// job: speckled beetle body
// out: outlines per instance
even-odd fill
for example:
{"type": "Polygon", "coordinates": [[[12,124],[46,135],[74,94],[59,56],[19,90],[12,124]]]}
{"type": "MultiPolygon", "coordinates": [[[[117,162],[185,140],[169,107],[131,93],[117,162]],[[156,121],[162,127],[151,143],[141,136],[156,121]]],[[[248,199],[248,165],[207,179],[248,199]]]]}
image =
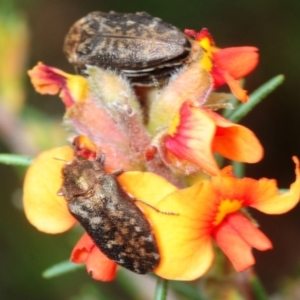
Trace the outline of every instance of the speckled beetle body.
{"type": "Polygon", "coordinates": [[[104,154],[95,160],[91,160],[81,157],[76,157],[69,163],[65,165],[62,172],[63,180],[63,184],[58,194],[65,197],[70,212],[84,228],[95,244],[105,255],[118,264],[138,274],[144,274],[152,271],[159,263],[160,257],[154,234],[150,225],[140,209],[135,204],[133,199],[123,190],[115,177],[121,173],[117,172],[110,174],[106,173],[104,169],[104,154]]]}
{"type": "Polygon", "coordinates": [[[144,12],[130,14],[111,12],[107,13],[101,12],[92,12],[75,23],[70,29],[65,39],[64,46],[64,51],[70,63],[80,69],[84,69],[86,65],[92,65],[116,70],[128,78],[134,85],[153,85],[155,80],[160,82],[169,77],[178,68],[187,64],[193,60],[193,56],[199,54],[201,47],[177,28],[167,23],[144,12]]]}

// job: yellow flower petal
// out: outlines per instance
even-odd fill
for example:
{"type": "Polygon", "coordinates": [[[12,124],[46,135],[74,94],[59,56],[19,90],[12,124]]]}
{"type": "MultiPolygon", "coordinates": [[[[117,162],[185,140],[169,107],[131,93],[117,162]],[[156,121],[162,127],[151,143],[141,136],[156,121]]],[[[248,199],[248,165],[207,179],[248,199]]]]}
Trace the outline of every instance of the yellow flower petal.
{"type": "Polygon", "coordinates": [[[64,232],[73,226],[77,222],[69,212],[66,204],[66,200],[62,197],[57,195],[57,193],[61,187],[62,183],[61,169],[65,162],[73,159],[73,150],[69,147],[62,147],[45,151],[38,155],[34,162],[28,169],[25,177],[24,186],[24,193],[23,200],[25,213],[27,218],[31,224],[41,231],[54,234],[64,232]]]}
{"type": "Polygon", "coordinates": [[[251,206],[267,214],[282,214],[287,212],[293,208],[299,203],[300,197],[300,176],[299,161],[297,157],[292,157],[296,165],[295,170],[296,176],[296,180],[290,185],[290,189],[284,193],[279,195],[278,193],[276,184],[274,180],[269,180],[265,179],[259,180],[265,183],[265,186],[268,186],[270,191],[274,191],[272,197],[265,198],[263,197],[256,197],[255,202],[251,204],[251,206]]]}
{"type": "Polygon", "coordinates": [[[205,203],[194,200],[200,192],[202,185],[198,185],[188,189],[179,190],[161,177],[152,173],[130,172],[126,172],[118,178],[124,189],[136,198],[156,207],[160,212],[140,202],[135,202],[143,211],[153,228],[158,245],[161,257],[160,263],[158,267],[154,272],[163,278],[175,280],[193,280],[201,276],[207,271],[211,264],[214,257],[211,239],[208,230],[203,224],[208,224],[205,222],[199,222],[199,210],[205,203]],[[167,196],[160,201],[164,196],[167,196]]]}
{"type": "Polygon", "coordinates": [[[202,212],[210,214],[209,210],[202,211],[204,203],[199,201],[195,201],[196,197],[201,193],[202,185],[197,185],[190,188],[178,191],[171,194],[164,198],[156,207],[161,211],[171,211],[179,215],[165,215],[161,213],[151,213],[151,219],[153,222],[156,236],[159,246],[161,257],[161,261],[154,273],[166,279],[179,280],[193,280],[205,274],[211,266],[214,256],[213,248],[209,230],[206,226],[207,224],[205,216],[199,217],[202,212]]]}
{"type": "MultiPolygon", "coordinates": [[[[137,199],[145,201],[150,205],[154,206],[163,198],[169,194],[177,190],[178,189],[162,177],[153,173],[147,172],[141,172],[135,171],[133,172],[128,172],[121,174],[123,175],[118,176],[118,180],[126,192],[132,195],[137,199]]],[[[140,205],[140,203],[138,202],[135,204],[140,205]]],[[[145,207],[142,204],[141,207],[145,207]]]]}

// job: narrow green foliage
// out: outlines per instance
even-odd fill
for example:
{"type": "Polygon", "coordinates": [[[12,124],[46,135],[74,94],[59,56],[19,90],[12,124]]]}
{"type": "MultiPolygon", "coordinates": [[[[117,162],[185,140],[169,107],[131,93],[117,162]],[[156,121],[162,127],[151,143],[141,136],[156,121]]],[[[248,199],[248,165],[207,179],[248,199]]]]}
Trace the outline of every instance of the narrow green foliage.
{"type": "Polygon", "coordinates": [[[231,121],[237,123],[246,115],[262,100],[273,91],[281,84],[282,84],[284,80],[284,76],[282,75],[277,75],[271,79],[261,86],[251,94],[248,102],[240,104],[235,110],[233,110],[231,114],[227,115],[227,118],[231,121]]]}
{"type": "Polygon", "coordinates": [[[28,166],[33,162],[34,158],[32,157],[22,155],[10,154],[0,154],[0,163],[8,165],[21,166],[28,166]]]}
{"type": "Polygon", "coordinates": [[[155,295],[154,299],[157,300],[166,300],[167,298],[168,284],[168,280],[161,278],[158,277],[157,279],[157,283],[156,288],[155,295]]]}
{"type": "Polygon", "coordinates": [[[232,164],[235,176],[239,178],[243,178],[245,175],[245,164],[240,162],[232,161],[232,164]]]}
{"type": "Polygon", "coordinates": [[[187,299],[192,300],[207,300],[209,299],[202,295],[201,296],[201,292],[187,283],[178,281],[177,282],[172,281],[170,284],[171,288],[178,294],[186,297],[187,299]]]}
{"type": "Polygon", "coordinates": [[[268,300],[269,298],[265,291],[263,286],[260,280],[255,274],[251,274],[250,279],[250,284],[252,288],[253,296],[254,294],[254,299],[261,300],[268,300]]]}
{"type": "Polygon", "coordinates": [[[55,277],[60,276],[67,273],[71,272],[84,267],[86,265],[82,264],[75,264],[69,261],[64,261],[52,266],[44,271],[42,274],[43,277],[47,279],[49,279],[55,277]]]}

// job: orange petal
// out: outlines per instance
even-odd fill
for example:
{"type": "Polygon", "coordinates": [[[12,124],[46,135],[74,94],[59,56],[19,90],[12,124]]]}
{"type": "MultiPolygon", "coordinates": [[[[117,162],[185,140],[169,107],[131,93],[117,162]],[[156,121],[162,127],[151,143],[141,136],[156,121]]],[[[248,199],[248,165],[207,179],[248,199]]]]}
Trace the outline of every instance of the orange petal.
{"type": "Polygon", "coordinates": [[[202,186],[198,185],[188,189],[183,190],[179,190],[168,182],[163,178],[153,173],[131,172],[126,172],[118,177],[119,182],[122,184],[123,188],[137,199],[139,199],[158,208],[161,212],[159,212],[148,206],[140,202],[135,203],[140,207],[151,224],[155,234],[161,256],[161,261],[155,273],[160,276],[167,279],[182,280],[193,280],[204,274],[211,265],[213,258],[213,250],[210,237],[207,228],[207,216],[210,215],[210,209],[211,202],[206,199],[200,203],[194,199],[199,195],[202,186]],[[171,215],[160,213],[162,212],[176,213],[180,215],[171,215]],[[201,216],[205,219],[203,222],[199,221],[201,216]],[[203,210],[206,214],[202,214],[203,210]]]}
{"type": "Polygon", "coordinates": [[[230,74],[226,72],[222,72],[223,77],[225,81],[229,87],[234,96],[239,100],[244,103],[248,102],[249,96],[248,98],[247,91],[243,89],[239,81],[235,80],[230,74]]]}
{"type": "Polygon", "coordinates": [[[105,282],[115,280],[117,264],[111,260],[106,257],[95,245],[91,238],[85,233],[80,239],[75,246],[72,252],[71,257],[71,261],[75,263],[86,263],[86,267],[88,272],[92,277],[93,279],[103,281],[105,282]]]}
{"type": "Polygon", "coordinates": [[[202,189],[202,185],[198,185],[188,189],[182,190],[178,190],[159,176],[151,173],[145,173],[141,176],[138,172],[127,172],[120,176],[121,182],[126,191],[131,193],[134,197],[154,206],[162,212],[158,212],[152,208],[140,202],[136,202],[152,225],[158,245],[161,258],[160,264],[154,272],[163,278],[177,280],[192,280],[197,278],[205,273],[211,265],[214,255],[211,240],[207,226],[208,222],[207,218],[211,218],[210,211],[211,202],[205,198],[203,201],[195,201],[202,189]],[[159,201],[163,195],[167,195],[163,200],[159,201]],[[179,214],[178,215],[166,214],[167,213],[179,214]]]}
{"type": "Polygon", "coordinates": [[[263,148],[255,135],[252,131],[245,127],[241,125],[235,124],[227,120],[221,116],[211,111],[206,111],[214,121],[218,127],[213,143],[212,150],[216,152],[225,157],[232,160],[244,162],[249,163],[253,163],[257,162],[261,160],[263,156],[263,148]]]}
{"type": "Polygon", "coordinates": [[[252,254],[252,247],[262,251],[267,250],[272,248],[272,245],[269,239],[248,219],[240,213],[233,213],[228,215],[224,221],[215,229],[213,234],[216,241],[218,245],[230,260],[233,264],[236,270],[240,272],[245,270],[255,264],[255,260],[252,254]]]}
{"type": "Polygon", "coordinates": [[[204,51],[201,62],[201,65],[209,71],[210,71],[214,81],[214,87],[216,88],[226,83],[228,84],[232,92],[237,98],[243,102],[248,102],[248,97],[246,91],[244,90],[236,79],[241,79],[252,71],[257,65],[259,56],[257,52],[259,50],[255,47],[251,47],[247,46],[243,47],[233,47],[221,49],[215,47],[213,38],[212,37],[206,28],[204,28],[198,33],[193,30],[185,30],[186,34],[195,38],[199,43],[204,51]]]}
{"type": "Polygon", "coordinates": [[[75,263],[84,263],[86,262],[88,258],[90,253],[95,245],[90,236],[86,233],[82,235],[82,236],[74,247],[72,251],[70,260],[75,263]]]}
{"type": "Polygon", "coordinates": [[[235,229],[230,226],[227,222],[222,222],[214,233],[214,237],[218,245],[225,254],[229,259],[233,265],[236,270],[240,272],[247,269],[255,264],[255,260],[253,256],[251,246],[246,243],[238,234],[237,236],[235,229]]]}
{"type": "Polygon", "coordinates": [[[258,65],[259,56],[257,52],[259,48],[246,46],[244,47],[231,47],[218,50],[213,53],[213,59],[214,63],[217,68],[228,72],[234,79],[238,79],[242,78],[252,72],[254,68],[258,65]]]}
{"type": "Polygon", "coordinates": [[[250,206],[268,214],[281,214],[290,210],[298,204],[300,197],[300,175],[298,158],[294,157],[294,161],[296,165],[296,181],[290,185],[290,190],[280,195],[276,182],[276,180],[263,178],[259,180],[256,180],[249,178],[238,179],[231,176],[232,175],[227,176],[222,172],[224,176],[220,177],[214,177],[211,179],[211,183],[215,191],[217,191],[225,199],[236,199],[243,200],[243,207],[250,206]]]}
{"type": "Polygon", "coordinates": [[[62,72],[57,69],[49,67],[40,62],[33,68],[34,69],[28,71],[28,74],[34,87],[35,87],[36,91],[42,94],[49,94],[53,95],[58,93],[61,87],[61,86],[65,84],[65,81],[62,72]],[[52,76],[55,75],[56,73],[56,76],[52,76]]]}
{"type": "Polygon", "coordinates": [[[291,185],[289,191],[286,192],[280,195],[278,193],[278,189],[274,180],[270,180],[264,179],[259,180],[259,189],[257,189],[255,196],[251,205],[253,207],[267,214],[281,214],[286,212],[290,210],[295,207],[298,203],[300,199],[300,178],[299,161],[297,157],[293,157],[294,162],[296,166],[295,170],[296,176],[296,180],[291,185]],[[268,197],[265,197],[265,191],[267,187],[272,193],[272,195],[268,197]]]}
{"type": "Polygon", "coordinates": [[[64,232],[73,226],[76,222],[76,221],[69,212],[67,206],[65,199],[57,194],[62,185],[62,181],[61,170],[66,161],[70,161],[73,157],[73,150],[69,147],[61,147],[45,151],[38,155],[31,166],[29,167],[25,176],[23,201],[25,213],[27,218],[31,224],[41,231],[54,234],[64,232]]]}
{"type": "Polygon", "coordinates": [[[272,244],[271,242],[247,217],[240,213],[233,213],[229,215],[228,214],[227,220],[230,224],[235,230],[238,235],[243,238],[244,241],[254,248],[261,251],[272,249],[272,244]]]}
{"type": "Polygon", "coordinates": [[[187,101],[181,107],[179,116],[171,125],[169,129],[169,134],[165,140],[165,147],[174,155],[198,166],[208,173],[214,175],[218,174],[219,170],[213,155],[213,151],[225,157],[237,161],[241,161],[249,163],[253,163],[259,161],[263,155],[263,149],[259,141],[252,131],[243,126],[235,124],[229,121],[212,111],[197,107],[193,107],[191,103],[187,101]]]}
{"type": "Polygon", "coordinates": [[[219,169],[212,153],[212,143],[216,128],[214,121],[205,111],[197,107],[193,107],[189,101],[186,101],[182,106],[180,110],[180,115],[178,120],[174,127],[170,126],[169,133],[165,140],[165,146],[171,153],[181,159],[187,160],[201,168],[209,174],[218,174],[219,169]]]}
{"type": "MultiPolygon", "coordinates": [[[[147,199],[147,203],[155,207],[159,201],[166,196],[171,193],[177,190],[177,188],[162,177],[153,173],[147,172],[142,172],[134,171],[132,172],[126,172],[118,176],[118,180],[121,185],[126,192],[132,195],[137,199],[141,199],[142,200],[147,199]]],[[[136,202],[137,206],[145,207],[138,202],[136,202]]]]}
{"type": "Polygon", "coordinates": [[[212,241],[210,235],[210,223],[213,216],[212,207],[212,203],[203,198],[203,200],[199,200],[199,195],[203,195],[202,192],[203,185],[199,184],[190,188],[176,191],[163,199],[157,206],[160,211],[177,213],[179,215],[167,215],[155,212],[150,212],[151,216],[150,220],[152,221],[158,243],[161,256],[161,262],[154,272],[161,277],[174,280],[193,280],[205,274],[211,266],[214,256],[212,241]]]}
{"type": "Polygon", "coordinates": [[[55,68],[50,67],[40,62],[33,69],[28,71],[31,81],[37,92],[44,94],[49,94],[53,95],[61,91],[60,95],[66,107],[70,107],[76,102],[80,102],[84,100],[87,96],[88,88],[88,84],[87,80],[83,77],[78,75],[71,75],[60,70],[55,68]]]}
{"type": "Polygon", "coordinates": [[[92,250],[86,263],[86,267],[88,272],[92,277],[93,279],[101,281],[106,282],[114,280],[116,276],[117,264],[108,258],[96,247],[95,246],[92,250]]]}
{"type": "Polygon", "coordinates": [[[242,207],[250,206],[254,206],[257,202],[261,201],[265,201],[270,198],[277,194],[276,181],[267,179],[255,180],[251,178],[243,178],[241,179],[230,176],[225,176],[225,174],[221,177],[213,177],[210,182],[212,187],[215,191],[219,195],[221,199],[225,199],[236,200],[242,201],[242,207]]]}

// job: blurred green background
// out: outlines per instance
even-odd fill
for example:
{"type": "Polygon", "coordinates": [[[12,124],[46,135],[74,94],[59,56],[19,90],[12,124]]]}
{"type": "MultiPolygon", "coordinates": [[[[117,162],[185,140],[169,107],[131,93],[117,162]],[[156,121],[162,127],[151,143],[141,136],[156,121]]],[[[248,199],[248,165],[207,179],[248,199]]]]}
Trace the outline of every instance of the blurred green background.
{"type": "MultiPolygon", "coordinates": [[[[128,12],[145,11],[166,21],[182,29],[186,28],[198,30],[205,26],[209,29],[219,47],[240,46],[244,45],[257,46],[260,50],[260,63],[257,69],[247,78],[246,89],[250,92],[275,75],[284,74],[286,79],[283,85],[270,95],[241,122],[252,129],[259,137],[265,148],[265,158],[259,163],[247,167],[247,175],[255,178],[264,177],[277,178],[281,187],[287,187],[294,179],[293,165],[291,159],[292,154],[300,156],[300,110],[299,80],[300,68],[300,2],[296,1],[253,0],[235,1],[214,0],[210,1],[192,0],[130,1],[114,0],[82,1],[60,0],[44,1],[40,0],[24,1],[0,0],[0,152],[8,152],[35,155],[43,149],[64,144],[65,134],[60,124],[64,109],[62,103],[54,97],[42,96],[35,93],[26,74],[26,69],[31,68],[39,61],[72,73],[72,68],[67,62],[61,50],[64,37],[70,26],[78,19],[93,10],[128,12]]],[[[40,274],[51,265],[67,259],[78,236],[78,232],[54,236],[42,234],[30,225],[26,220],[21,207],[23,169],[0,165],[1,191],[0,230],[0,299],[68,299],[73,300],[114,299],[152,299],[155,280],[148,276],[142,278],[126,273],[120,276],[117,291],[115,283],[104,284],[92,281],[83,269],[51,280],[44,280],[40,274]],[[139,288],[147,290],[147,294],[142,296],[134,296],[135,288],[124,288],[124,279],[128,279],[139,288]]],[[[285,215],[269,217],[253,212],[253,216],[258,220],[263,230],[270,238],[274,245],[274,250],[262,253],[256,253],[257,263],[255,268],[269,293],[273,294],[287,282],[295,282],[299,271],[300,245],[300,207],[285,215]]],[[[178,299],[175,294],[169,299],[178,299]]]]}

